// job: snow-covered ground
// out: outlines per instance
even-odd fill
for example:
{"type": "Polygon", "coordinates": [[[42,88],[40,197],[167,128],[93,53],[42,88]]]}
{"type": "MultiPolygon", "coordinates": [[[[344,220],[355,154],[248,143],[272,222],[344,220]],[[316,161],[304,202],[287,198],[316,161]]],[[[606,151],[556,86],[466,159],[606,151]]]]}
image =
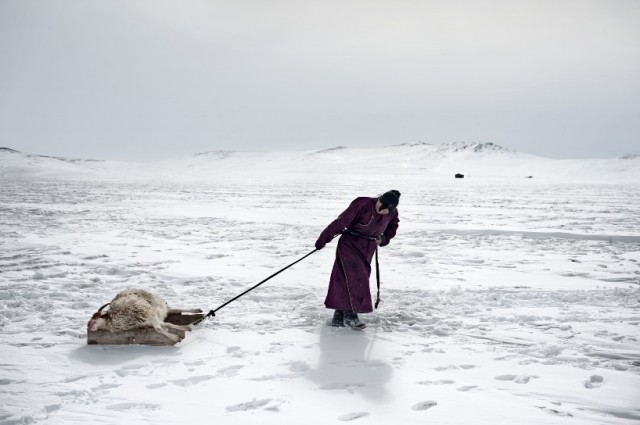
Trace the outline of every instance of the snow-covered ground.
{"type": "Polygon", "coordinates": [[[553,168],[546,160],[508,152],[476,152],[483,157],[428,156],[393,167],[394,149],[416,149],[408,145],[354,155],[341,149],[312,153],[278,153],[261,162],[256,154],[212,153],[157,165],[118,164],[94,162],[74,173],[78,163],[0,151],[0,423],[95,424],[179,423],[206,422],[230,424],[337,423],[350,420],[360,424],[627,424],[640,422],[640,176],[638,158],[572,162],[571,179],[536,178],[553,168]],[[383,303],[374,313],[361,316],[368,326],[364,332],[329,328],[323,301],[334,254],[335,242],[217,313],[174,347],[86,346],[86,323],[94,311],[126,286],[143,287],[164,297],[173,306],[212,309],[312,250],[317,234],[357,196],[375,196],[389,189],[402,191],[399,235],[380,252],[383,303]],[[474,168],[471,178],[455,181],[451,174],[474,168]]]}

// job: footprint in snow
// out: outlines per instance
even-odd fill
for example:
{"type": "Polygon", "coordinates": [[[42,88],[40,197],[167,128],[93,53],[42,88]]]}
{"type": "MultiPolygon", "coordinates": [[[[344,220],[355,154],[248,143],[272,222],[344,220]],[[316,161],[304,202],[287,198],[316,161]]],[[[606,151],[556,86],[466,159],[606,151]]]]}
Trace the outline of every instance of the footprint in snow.
{"type": "Polygon", "coordinates": [[[508,375],[503,375],[497,376],[493,379],[504,381],[510,381],[516,379],[517,377],[518,376],[514,375],[506,374],[508,375]]]}
{"type": "Polygon", "coordinates": [[[301,361],[294,361],[285,364],[291,372],[302,374],[303,374],[307,372],[311,369],[309,365],[305,362],[301,361]]]}
{"type": "Polygon", "coordinates": [[[286,348],[282,343],[278,342],[273,342],[270,344],[270,348],[266,351],[269,353],[280,353],[286,348]]]}
{"type": "Polygon", "coordinates": [[[459,368],[458,367],[454,365],[449,365],[447,366],[443,366],[435,367],[434,370],[439,371],[455,370],[459,368]]]}
{"type": "Polygon", "coordinates": [[[349,413],[338,417],[339,422],[340,421],[351,421],[369,416],[370,414],[367,412],[352,412],[354,413],[349,413]]]}
{"type": "Polygon", "coordinates": [[[427,410],[439,404],[435,401],[428,400],[430,401],[426,401],[418,403],[412,406],[412,410],[419,411],[427,410]]]}
{"type": "Polygon", "coordinates": [[[81,375],[79,376],[73,377],[69,377],[64,380],[65,383],[72,383],[83,379],[87,377],[89,375],[81,375]]]}
{"type": "Polygon", "coordinates": [[[537,406],[537,407],[546,412],[550,414],[551,414],[564,417],[573,417],[572,413],[564,412],[560,411],[556,409],[549,408],[542,406],[537,406]]]}
{"type": "Polygon", "coordinates": [[[158,404],[146,403],[118,403],[120,404],[115,404],[107,406],[107,409],[111,410],[124,411],[148,411],[158,410],[162,407],[158,404]]]}
{"type": "Polygon", "coordinates": [[[151,389],[155,389],[163,387],[167,385],[166,383],[156,383],[154,384],[150,384],[146,385],[146,388],[151,389]]]}
{"type": "Polygon", "coordinates": [[[93,390],[106,390],[116,388],[121,386],[121,384],[111,383],[104,383],[102,384],[101,384],[92,389],[93,390]]]}
{"type": "Polygon", "coordinates": [[[108,394],[110,389],[116,388],[121,386],[120,384],[116,384],[104,383],[106,384],[101,384],[95,387],[91,388],[91,392],[98,396],[104,395],[108,394]]]}
{"type": "Polygon", "coordinates": [[[134,364],[132,365],[126,365],[115,371],[116,374],[121,377],[125,377],[130,375],[134,373],[136,370],[141,369],[145,366],[141,364],[134,364]]]}
{"type": "Polygon", "coordinates": [[[269,375],[265,375],[257,377],[250,379],[257,381],[283,380],[294,379],[303,376],[311,369],[309,365],[305,362],[297,361],[286,363],[282,364],[288,368],[289,372],[285,373],[277,373],[269,375]]]}
{"type": "Polygon", "coordinates": [[[254,399],[251,401],[245,402],[234,405],[228,406],[226,408],[227,411],[232,412],[238,412],[254,410],[262,408],[265,410],[273,411],[275,412],[279,411],[279,406],[281,403],[281,401],[270,399],[254,399]]]}
{"type": "Polygon", "coordinates": [[[52,413],[61,409],[63,405],[59,404],[54,404],[52,405],[48,405],[44,407],[45,410],[47,414],[52,413]]]}
{"type": "Polygon", "coordinates": [[[172,380],[168,381],[168,382],[181,387],[186,387],[198,384],[198,383],[215,378],[215,376],[209,375],[202,375],[204,376],[199,376],[189,377],[184,379],[172,380]]]}
{"type": "Polygon", "coordinates": [[[227,367],[221,368],[217,370],[217,375],[215,376],[222,377],[230,377],[238,375],[239,370],[245,366],[241,365],[232,365],[227,367]]]}
{"type": "Polygon", "coordinates": [[[432,381],[420,381],[416,384],[423,385],[441,385],[454,384],[455,382],[454,380],[446,379],[442,379],[444,380],[432,381]]]}
{"type": "Polygon", "coordinates": [[[237,346],[233,346],[235,347],[231,347],[227,348],[226,352],[231,356],[237,358],[242,358],[246,357],[249,353],[248,352],[243,350],[239,347],[237,346]]]}
{"type": "Polygon", "coordinates": [[[465,386],[458,388],[457,387],[457,391],[466,392],[473,389],[478,388],[477,386],[473,385],[469,386],[465,386]]]}
{"type": "Polygon", "coordinates": [[[537,376],[523,375],[519,375],[515,380],[516,383],[521,384],[526,384],[533,378],[537,378],[537,376]]]}
{"type": "Polygon", "coordinates": [[[597,375],[592,375],[589,380],[585,382],[585,387],[590,389],[597,388],[603,384],[604,380],[605,379],[601,376],[597,375]]]}

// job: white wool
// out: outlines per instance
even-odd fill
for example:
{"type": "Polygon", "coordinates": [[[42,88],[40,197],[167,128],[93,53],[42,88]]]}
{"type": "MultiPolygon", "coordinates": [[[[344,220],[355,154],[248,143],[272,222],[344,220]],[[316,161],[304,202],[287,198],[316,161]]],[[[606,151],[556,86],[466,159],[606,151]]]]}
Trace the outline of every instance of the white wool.
{"type": "Polygon", "coordinates": [[[104,320],[97,320],[91,330],[104,329],[113,332],[148,327],[155,327],[163,322],[167,315],[168,311],[168,307],[166,302],[157,296],[141,289],[128,288],[117,294],[110,304],[108,314],[104,320]]]}

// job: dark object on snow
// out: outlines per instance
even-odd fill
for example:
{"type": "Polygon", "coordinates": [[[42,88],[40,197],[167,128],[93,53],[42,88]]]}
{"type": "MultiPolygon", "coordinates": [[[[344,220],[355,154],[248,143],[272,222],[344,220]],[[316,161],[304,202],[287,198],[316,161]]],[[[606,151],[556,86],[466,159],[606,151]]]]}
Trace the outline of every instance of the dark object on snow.
{"type": "Polygon", "coordinates": [[[531,179],[534,177],[532,176],[526,176],[526,178],[531,179]]]}
{"type": "Polygon", "coordinates": [[[459,173],[457,173],[456,175],[455,173],[455,178],[458,179],[464,178],[464,175],[459,173]]]}

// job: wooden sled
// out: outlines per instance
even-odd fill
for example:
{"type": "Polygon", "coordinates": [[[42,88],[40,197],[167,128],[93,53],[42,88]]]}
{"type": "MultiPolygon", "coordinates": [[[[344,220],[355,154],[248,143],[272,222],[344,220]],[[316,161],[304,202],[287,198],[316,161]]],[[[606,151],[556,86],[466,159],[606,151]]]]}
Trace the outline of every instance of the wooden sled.
{"type": "MultiPolygon", "coordinates": [[[[181,330],[169,328],[168,332],[179,336],[179,341],[173,341],[164,335],[157,332],[151,327],[147,327],[127,331],[111,332],[104,330],[92,331],[87,328],[87,343],[90,345],[96,344],[111,345],[130,345],[134,344],[164,346],[171,346],[183,340],[185,336],[185,332],[181,330]]],[[[172,313],[167,316],[165,322],[177,325],[190,325],[202,321],[205,316],[205,313],[172,313]]]]}

